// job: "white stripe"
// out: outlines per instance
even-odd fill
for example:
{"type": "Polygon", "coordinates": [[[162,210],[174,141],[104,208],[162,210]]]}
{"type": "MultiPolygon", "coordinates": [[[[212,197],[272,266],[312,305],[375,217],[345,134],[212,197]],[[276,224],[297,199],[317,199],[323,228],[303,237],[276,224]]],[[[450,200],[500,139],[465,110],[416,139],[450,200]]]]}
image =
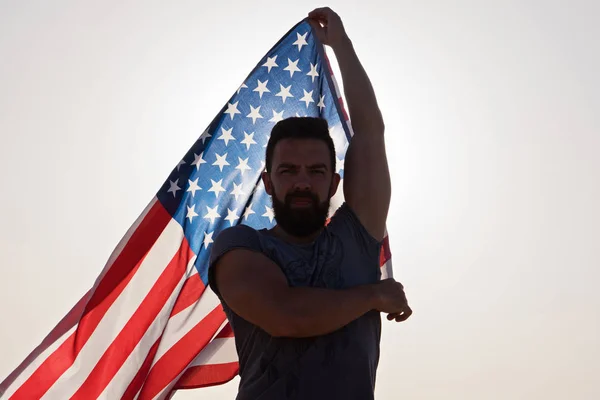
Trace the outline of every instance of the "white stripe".
{"type": "Polygon", "coordinates": [[[331,218],[343,203],[345,199],[344,196],[343,187],[344,181],[345,180],[341,179],[339,184],[338,189],[335,194],[330,200],[330,204],[329,217],[331,218]]]}
{"type": "Polygon", "coordinates": [[[125,289],[119,296],[108,310],[87,342],[81,350],[72,366],[57,380],[43,398],[48,399],[63,399],[71,397],[86,379],[104,353],[138,308],[165,268],[179,249],[183,238],[183,232],[181,224],[171,219],[153,246],[135,274],[125,289]]]}
{"type": "Polygon", "coordinates": [[[153,367],[163,355],[176,343],[180,340],[203,319],[218,306],[220,306],[219,298],[207,287],[198,301],[181,311],[170,319],[167,325],[153,364],[153,367]]]}
{"type": "Polygon", "coordinates": [[[391,259],[390,258],[381,268],[381,279],[392,278],[393,276],[393,272],[391,259]]]}
{"type": "Polygon", "coordinates": [[[6,390],[4,393],[0,392],[0,397],[10,398],[19,388],[39,367],[45,360],[73,334],[77,326],[74,326],[66,332],[37,357],[31,362],[6,390]]]}
{"type": "Polygon", "coordinates": [[[218,338],[214,339],[207,345],[190,365],[191,366],[196,366],[212,364],[220,364],[233,362],[237,362],[238,358],[236,350],[234,337],[228,337],[224,338],[218,338]]]}
{"type": "Polygon", "coordinates": [[[121,398],[127,387],[142,365],[150,349],[161,335],[168,320],[170,314],[183,286],[189,277],[198,273],[193,264],[197,258],[194,256],[188,264],[187,270],[187,274],[183,276],[167,301],[138,344],[128,357],[99,397],[106,399],[116,399],[121,398]]]}

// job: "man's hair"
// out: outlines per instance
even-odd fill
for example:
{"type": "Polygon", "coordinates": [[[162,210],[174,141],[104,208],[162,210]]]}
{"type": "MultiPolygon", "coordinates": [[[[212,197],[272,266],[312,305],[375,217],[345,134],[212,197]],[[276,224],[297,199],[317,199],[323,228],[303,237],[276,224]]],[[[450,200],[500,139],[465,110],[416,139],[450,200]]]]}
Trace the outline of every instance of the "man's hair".
{"type": "Polygon", "coordinates": [[[332,170],[335,171],[336,161],[336,155],[334,143],[329,133],[328,123],[325,119],[314,117],[291,117],[280,121],[272,128],[271,135],[267,145],[266,154],[266,168],[267,172],[271,172],[272,166],[273,155],[276,144],[281,140],[286,139],[315,139],[324,141],[327,145],[329,149],[331,165],[332,170]]]}

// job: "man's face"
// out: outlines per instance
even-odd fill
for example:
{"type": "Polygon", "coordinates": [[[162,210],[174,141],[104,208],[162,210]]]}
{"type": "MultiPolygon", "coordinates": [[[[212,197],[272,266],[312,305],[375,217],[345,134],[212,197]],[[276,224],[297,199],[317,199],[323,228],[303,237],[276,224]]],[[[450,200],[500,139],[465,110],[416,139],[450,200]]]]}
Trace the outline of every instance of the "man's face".
{"type": "Polygon", "coordinates": [[[339,183],[339,175],[332,170],[328,147],[324,141],[313,139],[285,139],[278,142],[274,150],[270,174],[264,174],[263,179],[267,193],[271,196],[276,220],[283,230],[292,235],[300,237],[310,235],[323,227],[327,218],[330,204],[330,198],[334,195],[339,183]]]}

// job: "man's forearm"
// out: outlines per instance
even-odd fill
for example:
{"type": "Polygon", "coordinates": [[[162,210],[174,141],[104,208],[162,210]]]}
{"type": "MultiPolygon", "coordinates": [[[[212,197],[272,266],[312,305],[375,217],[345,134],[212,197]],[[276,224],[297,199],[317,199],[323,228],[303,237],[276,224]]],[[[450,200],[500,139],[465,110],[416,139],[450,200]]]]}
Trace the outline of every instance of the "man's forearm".
{"type": "Polygon", "coordinates": [[[376,294],[372,285],[363,285],[347,289],[339,290],[305,287],[292,287],[281,297],[281,305],[282,320],[280,336],[293,337],[299,338],[323,335],[334,331],[344,326],[376,307],[376,294]]]}
{"type": "Polygon", "coordinates": [[[357,135],[363,132],[374,133],[383,133],[384,129],[384,124],[382,115],[377,103],[375,93],[369,78],[359,59],[349,38],[345,37],[344,39],[332,47],[339,65],[344,86],[344,91],[353,128],[357,135]]]}

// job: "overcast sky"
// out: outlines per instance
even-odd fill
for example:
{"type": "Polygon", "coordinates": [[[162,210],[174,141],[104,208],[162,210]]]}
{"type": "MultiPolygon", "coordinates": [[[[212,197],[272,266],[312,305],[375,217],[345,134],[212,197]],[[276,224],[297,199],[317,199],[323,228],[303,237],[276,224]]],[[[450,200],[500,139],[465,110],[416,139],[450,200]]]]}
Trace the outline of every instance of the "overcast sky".
{"type": "MultiPolygon", "coordinates": [[[[412,1],[369,1],[331,1],[328,5],[338,11],[373,82],[385,118],[387,145],[393,183],[393,197],[388,224],[396,278],[404,283],[415,315],[403,325],[385,321],[376,399],[513,400],[588,400],[600,398],[600,290],[600,106],[599,5],[596,1],[412,1]]],[[[159,1],[0,1],[0,217],[0,381],[18,365],[92,285],[115,246],[181,158],[262,56],[297,22],[320,3],[245,2],[159,1]]],[[[219,387],[178,393],[175,398],[234,399],[238,379],[219,387]]]]}

